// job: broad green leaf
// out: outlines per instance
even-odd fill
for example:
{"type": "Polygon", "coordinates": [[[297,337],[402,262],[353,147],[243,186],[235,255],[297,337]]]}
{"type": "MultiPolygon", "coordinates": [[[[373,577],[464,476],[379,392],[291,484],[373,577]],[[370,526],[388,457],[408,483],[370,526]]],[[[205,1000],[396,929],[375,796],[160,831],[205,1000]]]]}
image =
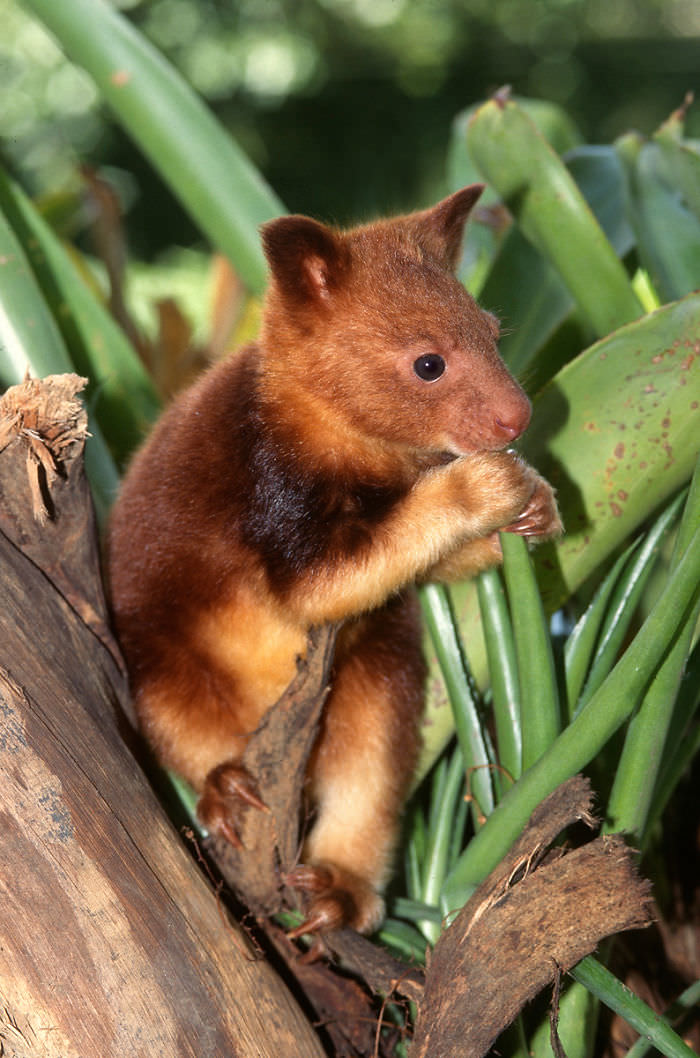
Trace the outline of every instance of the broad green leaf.
{"type": "Polygon", "coordinates": [[[258,234],[259,225],[285,210],[253,165],[173,67],[148,42],[124,17],[103,0],[22,0],[55,36],[69,58],[88,72],[116,116],[214,245],[226,253],[248,287],[258,294],[265,286],[266,270],[258,234]]]}
{"type": "Polygon", "coordinates": [[[700,218],[700,144],[683,139],[683,130],[685,114],[685,107],[681,107],[670,116],[653,135],[652,139],[659,147],[664,163],[669,182],[675,185],[683,197],[688,208],[696,217],[700,218]]]}
{"type": "Polygon", "coordinates": [[[659,506],[691,478],[700,445],[700,295],[691,295],[615,332],[594,345],[566,366],[536,399],[532,425],[523,439],[522,449],[527,458],[556,487],[566,529],[564,537],[553,545],[556,555],[556,570],[550,545],[543,545],[534,552],[547,613],[552,612],[659,506]]]}
{"type": "MultiPolygon", "coordinates": [[[[514,225],[501,242],[486,280],[479,293],[480,304],[499,318],[502,328],[502,334],[499,344],[501,355],[511,370],[531,392],[529,376],[543,347],[574,308],[574,300],[554,266],[527,240],[518,226],[514,225]]],[[[545,378],[551,377],[551,367],[545,378]]]]}
{"type": "MultiPolygon", "coordinates": [[[[22,248],[4,215],[0,212],[0,382],[4,388],[20,383],[27,371],[39,378],[55,373],[73,372],[74,368],[54,320],[47,309],[44,300],[22,248]]],[[[89,415],[89,436],[85,450],[86,469],[91,483],[97,516],[101,521],[105,518],[118,487],[118,473],[95,421],[89,415]]]]}
{"type": "Polygon", "coordinates": [[[634,232],[626,217],[626,183],[624,167],[614,147],[606,145],[581,145],[564,154],[564,162],[618,256],[622,258],[633,248],[635,241],[634,232]]]}
{"type": "Polygon", "coordinates": [[[149,376],[135,351],[122,331],[79,274],[70,256],[33,206],[16,184],[0,173],[0,205],[11,222],[15,233],[20,240],[46,302],[69,350],[73,369],[90,380],[86,398],[112,451],[119,462],[123,462],[143,436],[159,411],[159,402],[149,376]]]}
{"type": "MultiPolygon", "coordinates": [[[[533,420],[521,446],[529,461],[556,486],[566,534],[555,543],[538,546],[533,553],[546,614],[551,614],[599,568],[661,504],[691,478],[700,444],[700,361],[696,351],[700,344],[700,295],[692,295],[619,330],[588,349],[558,373],[533,402],[533,420]]],[[[468,583],[450,588],[471,669],[478,682],[485,681],[485,653],[474,584],[468,583]]],[[[425,730],[424,766],[436,758],[453,729],[439,681],[432,679],[430,721],[425,730]]]]}
{"type": "Polygon", "coordinates": [[[677,299],[700,287],[700,217],[691,212],[682,201],[676,185],[668,177],[661,145],[657,143],[645,143],[633,135],[628,135],[617,142],[618,153],[626,165],[628,184],[628,214],[631,225],[635,229],[640,259],[650,275],[654,286],[665,300],[677,299]]]}
{"type": "Polygon", "coordinates": [[[564,164],[521,108],[511,100],[497,97],[477,110],[469,126],[468,141],[471,154],[480,170],[499,192],[527,237],[554,265],[596,334],[605,335],[612,329],[639,317],[642,309],[622,265],[564,164]]]}
{"type": "MultiPolygon", "coordinates": [[[[489,223],[475,223],[470,226],[464,253],[460,276],[472,292],[480,295],[484,276],[488,271],[488,279],[492,282],[492,269],[489,267],[504,237],[504,220],[495,215],[489,223]]],[[[532,120],[541,133],[558,153],[563,153],[581,143],[581,134],[565,111],[555,104],[545,101],[518,97],[518,103],[532,120]]],[[[454,121],[447,159],[447,182],[450,190],[456,190],[471,183],[481,181],[482,175],[470,156],[467,140],[468,125],[478,106],[471,106],[460,113],[454,121]]],[[[485,209],[497,205],[498,197],[492,189],[487,187],[480,201],[477,215],[485,209]]],[[[523,312],[506,312],[505,326],[520,330],[523,312]]],[[[497,287],[492,307],[497,314],[511,308],[510,299],[500,300],[497,287]]],[[[519,284],[532,274],[525,265],[520,279],[510,273],[510,291],[519,290],[519,284]]],[[[535,287],[533,282],[528,285],[539,295],[540,309],[545,303],[542,285],[535,287]]],[[[537,254],[538,266],[548,267],[537,254]]],[[[520,373],[521,367],[517,363],[513,370],[520,373]]],[[[522,296],[519,301],[528,304],[522,296]]],[[[506,234],[506,241],[510,238],[511,233],[506,234]]]]}
{"type": "MultiPolygon", "coordinates": [[[[575,306],[573,297],[557,270],[526,238],[517,224],[512,226],[498,247],[491,269],[479,292],[479,298],[484,307],[494,312],[501,320],[503,333],[500,343],[501,354],[513,372],[531,393],[534,380],[541,385],[550,379],[562,362],[553,359],[549,342],[575,306]]],[[[613,147],[582,146],[566,153],[564,161],[618,256],[623,257],[634,245],[634,235],[625,218],[624,198],[625,186],[624,169],[613,147]]],[[[569,344],[566,358],[571,359],[571,349],[569,344]]]]}

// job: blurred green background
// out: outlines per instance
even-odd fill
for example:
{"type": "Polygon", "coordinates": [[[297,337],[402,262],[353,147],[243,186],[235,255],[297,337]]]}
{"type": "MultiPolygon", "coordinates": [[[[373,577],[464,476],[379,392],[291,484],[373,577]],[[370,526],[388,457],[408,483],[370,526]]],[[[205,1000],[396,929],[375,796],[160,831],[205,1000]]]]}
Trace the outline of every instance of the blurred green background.
{"type": "MultiPolygon", "coordinates": [[[[516,93],[562,103],[586,139],[605,143],[630,127],[648,134],[682,101],[687,91],[700,88],[700,2],[691,0],[308,0],[118,0],[117,5],[172,61],[230,129],[288,208],[340,223],[429,202],[444,191],[444,159],[452,120],[459,111],[508,82],[516,93]]],[[[191,221],[99,102],[89,76],[68,63],[42,27],[14,0],[0,0],[1,159],[35,196],[74,186],[77,163],[99,164],[119,190],[125,209],[132,254],[148,260],[168,246],[196,244],[200,238],[191,221]]],[[[687,133],[700,136],[699,108],[690,109],[687,133]]]]}

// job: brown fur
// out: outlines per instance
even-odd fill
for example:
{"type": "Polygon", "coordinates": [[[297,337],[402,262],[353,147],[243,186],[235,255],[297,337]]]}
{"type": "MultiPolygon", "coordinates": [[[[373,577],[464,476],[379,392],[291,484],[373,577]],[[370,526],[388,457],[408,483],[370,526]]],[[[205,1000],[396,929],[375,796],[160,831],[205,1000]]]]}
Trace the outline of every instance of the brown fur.
{"type": "Polygon", "coordinates": [[[310,767],[310,784],[319,812],[295,883],[313,894],[309,923],[319,929],[346,923],[367,931],[378,924],[399,814],[418,754],[424,675],[414,583],[436,577],[465,577],[500,560],[499,528],[543,538],[561,530],[551,488],[505,446],[527,427],[529,401],[497,356],[497,321],[479,308],[453,275],[464,223],[482,188],[475,184],[429,210],[340,233],[302,217],[284,217],[265,226],[262,239],[272,274],[259,341],[211,369],[166,412],[129,469],[111,524],[110,559],[114,610],[144,731],[161,759],[204,794],[200,807],[209,826],[235,827],[235,798],[226,797],[211,771],[229,760],[234,767],[262,716],[290,681],[310,625],[345,619],[322,731],[310,767]],[[435,382],[419,378],[412,365],[425,354],[439,354],[447,368],[435,382]]]}

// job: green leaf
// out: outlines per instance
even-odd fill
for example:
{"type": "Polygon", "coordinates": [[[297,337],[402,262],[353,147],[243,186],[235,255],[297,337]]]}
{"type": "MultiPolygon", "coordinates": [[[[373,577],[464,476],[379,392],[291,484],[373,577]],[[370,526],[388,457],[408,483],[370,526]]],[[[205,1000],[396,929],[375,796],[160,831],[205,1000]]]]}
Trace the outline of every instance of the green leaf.
{"type": "Polygon", "coordinates": [[[141,439],[159,411],[160,404],[149,376],[130,342],[79,274],[70,256],[19,187],[0,172],[0,204],[20,241],[49,308],[68,348],[73,369],[90,380],[86,398],[115,457],[122,464],[141,439]]]}
{"type": "Polygon", "coordinates": [[[520,720],[522,732],[522,767],[525,771],[552,745],[560,729],[560,715],[557,685],[548,626],[543,610],[536,580],[525,540],[514,534],[500,533],[504,559],[504,574],[507,587],[517,656],[520,688],[520,720]]]}
{"type": "Polygon", "coordinates": [[[427,943],[420,932],[408,924],[388,917],[384,922],[377,935],[379,941],[396,952],[409,962],[419,965],[424,965],[427,943]]]}
{"type": "Polygon", "coordinates": [[[498,762],[514,782],[520,776],[522,769],[522,729],[520,713],[520,685],[512,625],[501,577],[497,570],[489,570],[481,573],[476,582],[477,592],[491,679],[492,700],[498,750],[498,762]]]}
{"type": "MultiPolygon", "coordinates": [[[[697,398],[700,360],[695,349],[700,345],[700,295],[692,295],[623,328],[588,349],[558,373],[533,402],[533,419],[520,445],[528,460],[556,486],[566,534],[554,543],[539,546],[532,552],[546,615],[552,614],[674,493],[691,478],[697,456],[700,433],[700,402],[697,398]]],[[[471,671],[482,686],[486,677],[485,652],[474,584],[467,583],[449,588],[471,671]]],[[[430,723],[426,726],[423,768],[436,758],[454,729],[440,695],[440,682],[432,681],[430,723]]]]}
{"type": "Polygon", "coordinates": [[[536,548],[534,556],[547,613],[553,612],[658,507],[691,478],[697,456],[700,433],[700,402],[697,397],[700,363],[696,350],[700,340],[700,295],[691,295],[611,334],[569,363],[535,399],[532,423],[520,446],[528,459],[556,487],[566,533],[555,545],[536,548]]]}
{"type": "Polygon", "coordinates": [[[583,985],[610,1009],[622,1016],[633,1028],[652,1043],[661,1053],[669,1058],[697,1058],[694,1051],[677,1035],[663,1019],[599,962],[589,955],[569,971],[572,977],[583,985]]]}
{"type": "MultiPolygon", "coordinates": [[[[0,380],[5,387],[22,381],[27,371],[39,378],[55,373],[73,372],[74,368],[57,327],[47,308],[22,248],[5,216],[0,212],[0,380]]],[[[86,469],[91,483],[97,518],[104,521],[118,486],[119,478],[112,458],[94,420],[89,415],[89,436],[85,449],[86,469]]]]}
{"type": "MultiPolygon", "coordinates": [[[[665,760],[667,736],[674,714],[678,690],[700,613],[700,589],[696,594],[695,605],[690,607],[684,623],[679,627],[675,640],[646,693],[644,699],[629,724],[609,800],[606,816],[606,829],[630,833],[639,842],[643,842],[658,779],[665,760]]],[[[670,568],[674,570],[687,546],[693,531],[700,523],[700,462],[699,458],[680,527],[670,568]]]]}
{"type": "Polygon", "coordinates": [[[465,661],[446,589],[440,585],[430,584],[421,589],[420,595],[424,618],[446,684],[458,739],[466,769],[472,769],[471,789],[474,800],[474,823],[478,828],[480,817],[488,815],[493,810],[494,800],[490,772],[490,760],[486,747],[474,696],[471,677],[465,667],[465,661]]]}
{"type": "Polygon", "coordinates": [[[615,148],[607,145],[583,145],[566,152],[564,162],[619,258],[623,258],[635,245],[635,234],[626,217],[626,180],[624,167],[615,148]]]}
{"type": "Polygon", "coordinates": [[[262,223],[284,212],[283,206],[248,159],[178,73],[127,20],[103,0],[24,0],[25,6],[35,14],[56,37],[69,58],[91,74],[104,100],[110,105],[118,119],[214,245],[226,253],[248,287],[258,294],[265,286],[266,270],[257,230],[262,223]]]}
{"type": "MultiPolygon", "coordinates": [[[[445,774],[445,780],[439,795],[439,800],[435,798],[434,809],[431,813],[432,824],[428,836],[427,846],[423,866],[423,885],[419,900],[430,906],[437,906],[448,868],[451,843],[458,799],[463,791],[465,772],[462,752],[457,745],[445,774]]],[[[418,921],[419,927],[430,942],[435,943],[441,932],[441,921],[431,918],[418,921]]]]}
{"type": "Polygon", "coordinates": [[[571,720],[583,685],[598,638],[599,631],[606,614],[610,597],[618,581],[621,572],[630,556],[638,545],[637,540],[618,557],[618,558],[599,586],[591,602],[568,637],[564,651],[568,712],[571,720]]]}
{"type": "Polygon", "coordinates": [[[511,100],[497,97],[478,109],[469,126],[468,142],[471,153],[480,170],[499,192],[527,237],[554,265],[596,334],[605,335],[612,329],[639,317],[643,311],[622,265],[564,164],[520,107],[511,100]]]}
{"type": "Polygon", "coordinates": [[[629,207],[628,216],[636,233],[639,256],[654,285],[664,300],[675,300],[700,287],[700,217],[687,208],[680,196],[676,185],[668,179],[662,149],[657,142],[644,143],[632,134],[618,141],[618,152],[627,165],[629,207]]]}
{"type": "MultiPolygon", "coordinates": [[[[502,335],[499,344],[501,355],[511,370],[530,391],[529,377],[544,345],[571,312],[575,302],[556,269],[525,237],[518,226],[514,225],[502,241],[479,295],[480,303],[498,317],[502,326],[502,335]]],[[[550,378],[551,367],[545,377],[550,378]]]]}
{"type": "Polygon", "coordinates": [[[604,617],[592,667],[578,701],[575,705],[575,713],[579,712],[604,680],[615,662],[661,549],[663,542],[673,525],[686,495],[683,491],[664,509],[645,535],[616,584],[607,612],[604,617]]]}
{"type": "Polygon", "coordinates": [[[534,808],[560,784],[588,764],[635,709],[691,606],[700,578],[700,528],[698,526],[689,545],[646,620],[621,659],[585,708],[559,736],[554,744],[519,780],[505,795],[482,828],[474,837],[454,870],[448,878],[442,895],[443,907],[460,907],[476,886],[500,860],[524,826],[534,808]]]}

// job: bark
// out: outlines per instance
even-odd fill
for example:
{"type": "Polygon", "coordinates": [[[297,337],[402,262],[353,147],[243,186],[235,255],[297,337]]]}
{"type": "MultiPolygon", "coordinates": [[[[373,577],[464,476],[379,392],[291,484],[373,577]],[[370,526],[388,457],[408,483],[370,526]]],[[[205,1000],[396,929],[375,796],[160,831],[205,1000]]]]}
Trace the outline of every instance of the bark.
{"type": "Polygon", "coordinates": [[[101,584],[90,501],[81,463],[85,418],[74,397],[81,380],[65,376],[15,387],[0,404],[0,750],[3,777],[0,787],[0,949],[0,1039],[3,1053],[18,1058],[97,1058],[167,1054],[209,1056],[322,1055],[317,1035],[270,966],[256,955],[241,930],[227,917],[162,810],[129,748],[128,697],[124,671],[109,630],[101,584]]]}
{"type": "Polygon", "coordinates": [[[493,873],[485,880],[439,940],[432,955],[410,1058],[439,1055],[443,1058],[480,1058],[532,997],[595,949],[601,939],[623,930],[648,926],[652,920],[649,884],[635,873],[631,852],[619,835],[600,837],[573,851],[547,854],[547,848],[563,827],[580,819],[592,826],[590,789],[586,780],[578,775],[561,786],[535,810],[523,834],[493,873]]]}
{"type": "Polygon", "coordinates": [[[207,848],[225,878],[268,931],[270,943],[320,1027],[318,1034],[266,960],[231,919],[164,814],[139,765],[125,670],[109,626],[99,567],[97,539],[82,459],[87,420],[76,398],[81,379],[62,376],[13,388],[0,401],[0,746],[3,780],[0,784],[0,1053],[18,1058],[107,1058],[126,1055],[241,1056],[390,1055],[394,1039],[377,1031],[381,997],[406,996],[420,1008],[410,1057],[479,1058],[533,996],[612,933],[649,923],[648,887],[635,875],[630,852],[619,837],[599,838],[572,852],[546,851],[561,830],[576,819],[592,825],[590,789],[582,778],[571,779],[536,809],[524,833],[438,941],[426,974],[401,964],[364,938],[345,930],[324,937],[325,958],[310,965],[299,960],[299,949],[266,916],[294,901],[283,885],[285,872],[297,861],[304,775],[330,678],[335,629],[317,630],[295,679],[250,742],[244,760],[269,810],[248,809],[241,826],[242,852],[216,841],[207,848]]]}

